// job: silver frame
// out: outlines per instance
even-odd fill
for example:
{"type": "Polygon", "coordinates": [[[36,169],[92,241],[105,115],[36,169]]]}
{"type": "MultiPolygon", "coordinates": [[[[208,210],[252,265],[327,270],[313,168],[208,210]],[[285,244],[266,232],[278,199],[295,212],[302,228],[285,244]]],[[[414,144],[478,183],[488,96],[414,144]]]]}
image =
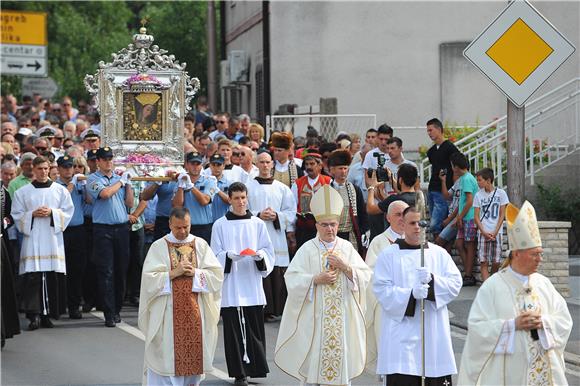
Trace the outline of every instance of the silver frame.
{"type": "Polygon", "coordinates": [[[133,43],[113,54],[113,61],[109,63],[100,62],[98,71],[93,75],[86,75],[84,82],[88,92],[96,98],[97,107],[101,117],[101,141],[103,145],[113,148],[116,164],[131,154],[153,154],[165,160],[164,164],[184,164],[184,135],[183,131],[185,114],[191,109],[190,103],[200,86],[198,78],[190,78],[185,69],[186,64],[178,62],[173,55],[167,55],[167,51],[153,44],[153,36],[147,34],[143,26],[137,34],[133,36],[133,43]],[[124,139],[123,93],[145,92],[160,93],[162,97],[162,141],[137,141],[124,139]],[[146,75],[153,78],[138,80],[128,83],[129,78],[136,75],[146,75]]]}

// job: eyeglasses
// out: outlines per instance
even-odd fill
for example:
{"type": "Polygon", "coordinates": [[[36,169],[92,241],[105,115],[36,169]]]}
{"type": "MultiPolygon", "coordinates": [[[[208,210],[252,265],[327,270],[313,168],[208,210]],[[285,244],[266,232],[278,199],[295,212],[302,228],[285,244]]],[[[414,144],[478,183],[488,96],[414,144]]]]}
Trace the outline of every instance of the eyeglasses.
{"type": "Polygon", "coordinates": [[[243,157],[245,156],[245,152],[233,152],[232,155],[236,157],[241,157],[239,156],[243,157]]]}
{"type": "Polygon", "coordinates": [[[42,152],[43,151],[45,151],[49,148],[45,147],[37,147],[39,146],[35,147],[35,149],[42,152]]]}
{"type": "Polygon", "coordinates": [[[61,140],[65,139],[63,138],[65,137],[54,137],[54,139],[61,140]]]}

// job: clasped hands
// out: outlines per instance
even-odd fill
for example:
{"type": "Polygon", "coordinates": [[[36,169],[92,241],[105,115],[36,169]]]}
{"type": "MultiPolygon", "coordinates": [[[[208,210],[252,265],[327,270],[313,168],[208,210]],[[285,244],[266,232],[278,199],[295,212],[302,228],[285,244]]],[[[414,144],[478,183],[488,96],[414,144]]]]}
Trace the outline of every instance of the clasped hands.
{"type": "Polygon", "coordinates": [[[540,313],[536,311],[525,311],[520,314],[515,320],[515,330],[526,330],[539,329],[543,329],[542,317],[540,313]]]}
{"type": "Polygon", "coordinates": [[[183,276],[183,275],[188,276],[194,276],[195,269],[191,263],[187,261],[180,261],[177,265],[175,269],[173,270],[171,275],[173,278],[183,276]]]}
{"type": "Polygon", "coordinates": [[[32,216],[35,217],[48,217],[50,216],[52,212],[51,208],[45,206],[41,206],[32,212],[32,216]]]}
{"type": "Polygon", "coordinates": [[[267,221],[273,221],[275,220],[277,216],[276,211],[269,207],[259,213],[259,216],[262,220],[267,221]]]}
{"type": "Polygon", "coordinates": [[[327,258],[327,262],[329,267],[329,271],[324,271],[313,277],[314,284],[331,284],[335,283],[338,278],[338,272],[349,272],[350,268],[340,257],[333,255],[329,255],[327,258]]]}
{"type": "Polygon", "coordinates": [[[417,280],[415,284],[412,289],[412,294],[415,299],[419,300],[427,298],[428,294],[429,287],[428,283],[432,280],[432,276],[429,270],[425,267],[420,267],[416,269],[417,276],[417,280]]]}

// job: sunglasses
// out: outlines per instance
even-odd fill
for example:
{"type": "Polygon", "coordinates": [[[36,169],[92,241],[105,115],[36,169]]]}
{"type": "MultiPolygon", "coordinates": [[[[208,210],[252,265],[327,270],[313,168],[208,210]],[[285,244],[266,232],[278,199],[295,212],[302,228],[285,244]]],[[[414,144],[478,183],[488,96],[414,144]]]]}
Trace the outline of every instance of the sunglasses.
{"type": "Polygon", "coordinates": [[[72,145],[63,145],[63,148],[66,149],[70,148],[72,145]]]}
{"type": "Polygon", "coordinates": [[[241,157],[239,156],[244,157],[245,155],[245,153],[243,152],[233,152],[232,155],[237,157],[241,157]]]}
{"type": "Polygon", "coordinates": [[[252,152],[253,151],[257,152],[259,149],[260,148],[255,147],[257,148],[252,148],[252,152]]]}
{"type": "Polygon", "coordinates": [[[71,106],[71,104],[65,103],[63,103],[63,106],[71,106]]]}
{"type": "Polygon", "coordinates": [[[217,123],[221,124],[225,124],[227,122],[225,121],[215,121],[216,125],[217,123]]]}
{"type": "Polygon", "coordinates": [[[41,151],[45,151],[49,148],[45,147],[35,147],[36,150],[41,151]]]}
{"type": "Polygon", "coordinates": [[[54,139],[61,140],[65,139],[63,138],[65,137],[54,137],[54,139]]]}

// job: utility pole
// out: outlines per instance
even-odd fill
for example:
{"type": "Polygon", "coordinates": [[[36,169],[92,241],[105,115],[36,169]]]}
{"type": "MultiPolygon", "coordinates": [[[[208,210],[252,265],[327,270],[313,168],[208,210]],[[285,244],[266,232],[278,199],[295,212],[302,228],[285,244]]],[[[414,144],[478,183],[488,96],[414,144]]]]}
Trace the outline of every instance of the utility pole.
{"type": "Polygon", "coordinates": [[[520,208],[523,203],[525,196],[525,164],[526,160],[525,153],[525,107],[519,108],[509,100],[507,102],[507,193],[510,201],[520,208]]]}
{"type": "Polygon", "coordinates": [[[212,111],[216,111],[218,110],[217,67],[217,59],[216,36],[216,21],[215,4],[213,0],[208,1],[207,14],[207,40],[208,46],[207,69],[207,75],[208,83],[207,87],[208,93],[208,102],[209,106],[212,111]]]}

